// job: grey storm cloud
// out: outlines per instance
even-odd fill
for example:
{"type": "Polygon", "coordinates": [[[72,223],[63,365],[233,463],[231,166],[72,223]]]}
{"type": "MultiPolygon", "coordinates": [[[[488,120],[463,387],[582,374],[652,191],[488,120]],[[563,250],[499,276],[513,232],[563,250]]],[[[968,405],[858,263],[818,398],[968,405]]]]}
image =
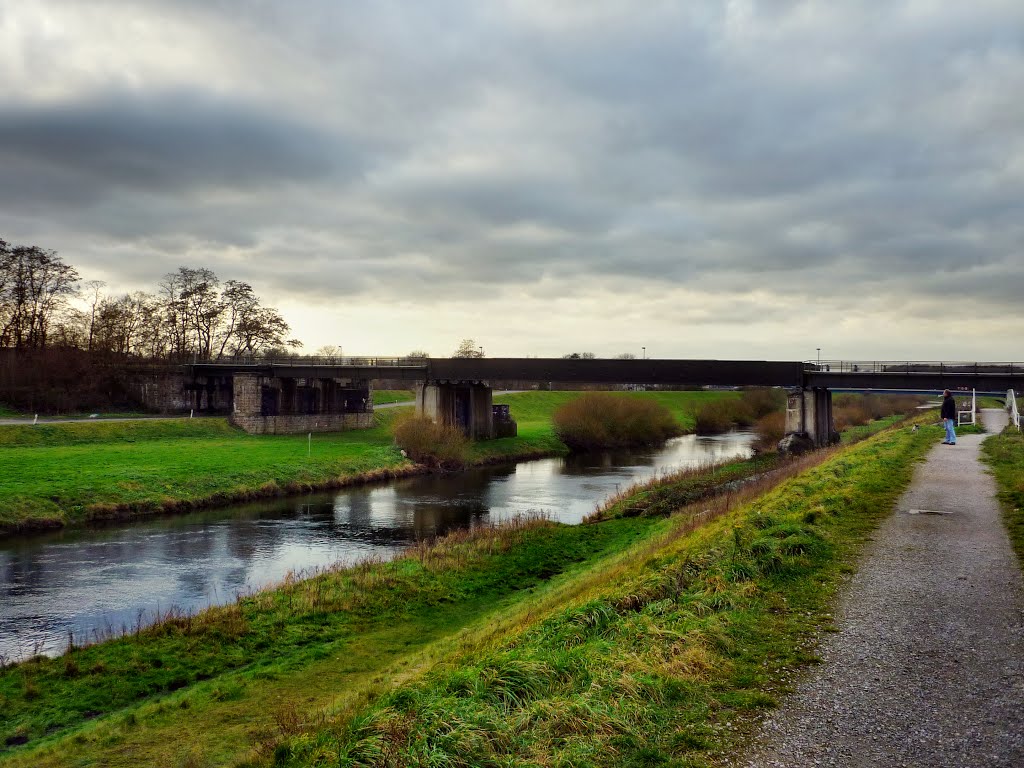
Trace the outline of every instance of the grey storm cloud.
{"type": "Polygon", "coordinates": [[[168,192],[203,186],[242,187],[271,183],[316,181],[337,174],[344,180],[360,172],[361,161],[357,152],[313,127],[246,106],[195,93],[170,93],[141,96],[117,94],[53,105],[0,107],[0,155],[6,168],[24,168],[22,176],[2,186],[9,194],[23,197],[26,186],[37,195],[47,193],[45,183],[32,190],[32,180],[61,181],[55,197],[75,194],[73,178],[102,194],[108,186],[168,192]]]}
{"type": "MultiPolygon", "coordinates": [[[[9,241],[28,236],[53,247],[89,241],[67,257],[86,273],[90,263],[111,272],[127,250],[146,255],[123,269],[142,282],[146,268],[156,277],[180,264],[184,255],[244,269],[263,291],[281,297],[379,297],[385,289],[400,302],[477,295],[499,285],[505,290],[567,293],[588,286],[677,288],[719,296],[765,290],[790,301],[816,301],[834,291],[848,305],[858,293],[938,301],[958,287],[1012,312],[1024,287],[1024,222],[1019,202],[1024,196],[1024,6],[1010,0],[980,0],[969,7],[939,2],[668,2],[645,6],[618,0],[582,4],[433,2],[228,3],[191,0],[108,0],[91,5],[95,14],[175,28],[194,48],[176,64],[109,42],[115,75],[84,59],[103,37],[75,38],[78,3],[25,1],[81,45],[60,59],[47,34],[12,33],[0,16],[0,79],[21,77],[16,94],[0,103],[0,231],[9,241]],[[29,62],[46,62],[49,90],[37,97],[26,77],[29,62]]],[[[775,316],[778,308],[744,300],[742,317],[775,316]]]]}

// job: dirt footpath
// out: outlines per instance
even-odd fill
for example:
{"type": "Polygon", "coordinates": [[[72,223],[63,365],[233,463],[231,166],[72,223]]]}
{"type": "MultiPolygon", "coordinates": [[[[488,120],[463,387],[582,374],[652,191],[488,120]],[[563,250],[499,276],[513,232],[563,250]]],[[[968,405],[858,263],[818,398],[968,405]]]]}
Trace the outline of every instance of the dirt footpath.
{"type": "MultiPolygon", "coordinates": [[[[1001,520],[994,482],[980,462],[979,449],[985,435],[963,435],[955,446],[935,445],[891,516],[879,528],[841,599],[837,615],[838,633],[825,640],[820,652],[823,661],[752,739],[750,752],[733,764],[761,768],[823,766],[861,767],[968,768],[1024,766],[1024,579],[1001,520]]],[[[999,431],[1007,420],[1000,410],[982,414],[989,432],[999,431]]]]}

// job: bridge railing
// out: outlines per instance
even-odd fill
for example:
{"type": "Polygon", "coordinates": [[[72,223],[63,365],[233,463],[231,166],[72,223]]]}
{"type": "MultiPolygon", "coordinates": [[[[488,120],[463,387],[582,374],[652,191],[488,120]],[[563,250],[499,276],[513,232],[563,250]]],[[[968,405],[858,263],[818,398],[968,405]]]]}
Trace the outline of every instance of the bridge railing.
{"type": "Polygon", "coordinates": [[[1016,427],[1018,431],[1021,431],[1021,416],[1014,390],[1010,389],[1007,394],[1006,401],[1006,406],[1009,413],[1011,422],[1016,427]]]}
{"type": "Polygon", "coordinates": [[[804,362],[804,371],[810,373],[826,373],[901,374],[905,375],[945,373],[952,374],[1024,374],[1024,363],[1020,362],[934,361],[875,361],[853,360],[813,360],[804,362]]]}
{"type": "Polygon", "coordinates": [[[218,360],[198,360],[197,364],[215,365],[220,364],[236,366],[260,366],[277,365],[282,366],[309,365],[371,367],[423,367],[429,362],[428,358],[397,356],[286,355],[281,356],[225,358],[218,360]]]}

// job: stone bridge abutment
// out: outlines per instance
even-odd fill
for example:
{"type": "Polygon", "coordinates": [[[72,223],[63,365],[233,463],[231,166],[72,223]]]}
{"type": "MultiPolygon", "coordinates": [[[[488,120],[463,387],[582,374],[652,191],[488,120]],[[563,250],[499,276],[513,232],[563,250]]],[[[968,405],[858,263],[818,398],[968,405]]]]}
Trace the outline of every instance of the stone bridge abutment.
{"type": "Polygon", "coordinates": [[[230,422],[252,434],[290,434],[308,432],[331,432],[352,429],[370,428],[374,425],[372,400],[369,381],[315,377],[292,377],[254,373],[238,373],[233,378],[233,399],[230,422]]]}

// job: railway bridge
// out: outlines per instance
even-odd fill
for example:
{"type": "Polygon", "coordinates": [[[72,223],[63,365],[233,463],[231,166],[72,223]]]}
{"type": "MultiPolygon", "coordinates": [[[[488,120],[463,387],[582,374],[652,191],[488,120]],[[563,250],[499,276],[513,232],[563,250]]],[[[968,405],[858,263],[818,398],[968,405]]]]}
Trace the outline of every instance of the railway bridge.
{"type": "Polygon", "coordinates": [[[489,439],[503,433],[501,417],[496,423],[492,403],[493,382],[532,382],[543,386],[594,384],[656,386],[744,387],[755,386],[784,388],[789,392],[786,422],[786,433],[803,433],[818,445],[828,444],[833,434],[831,396],[832,390],[940,392],[944,389],[1002,394],[1024,388],[1024,363],[887,361],[832,361],[796,362],[752,360],[506,358],[291,358],[286,359],[196,363],[184,366],[183,385],[195,410],[229,410],[233,423],[253,433],[288,433],[368,427],[372,425],[371,381],[376,380],[404,381],[416,390],[416,412],[440,422],[460,425],[473,439],[489,439]]]}

